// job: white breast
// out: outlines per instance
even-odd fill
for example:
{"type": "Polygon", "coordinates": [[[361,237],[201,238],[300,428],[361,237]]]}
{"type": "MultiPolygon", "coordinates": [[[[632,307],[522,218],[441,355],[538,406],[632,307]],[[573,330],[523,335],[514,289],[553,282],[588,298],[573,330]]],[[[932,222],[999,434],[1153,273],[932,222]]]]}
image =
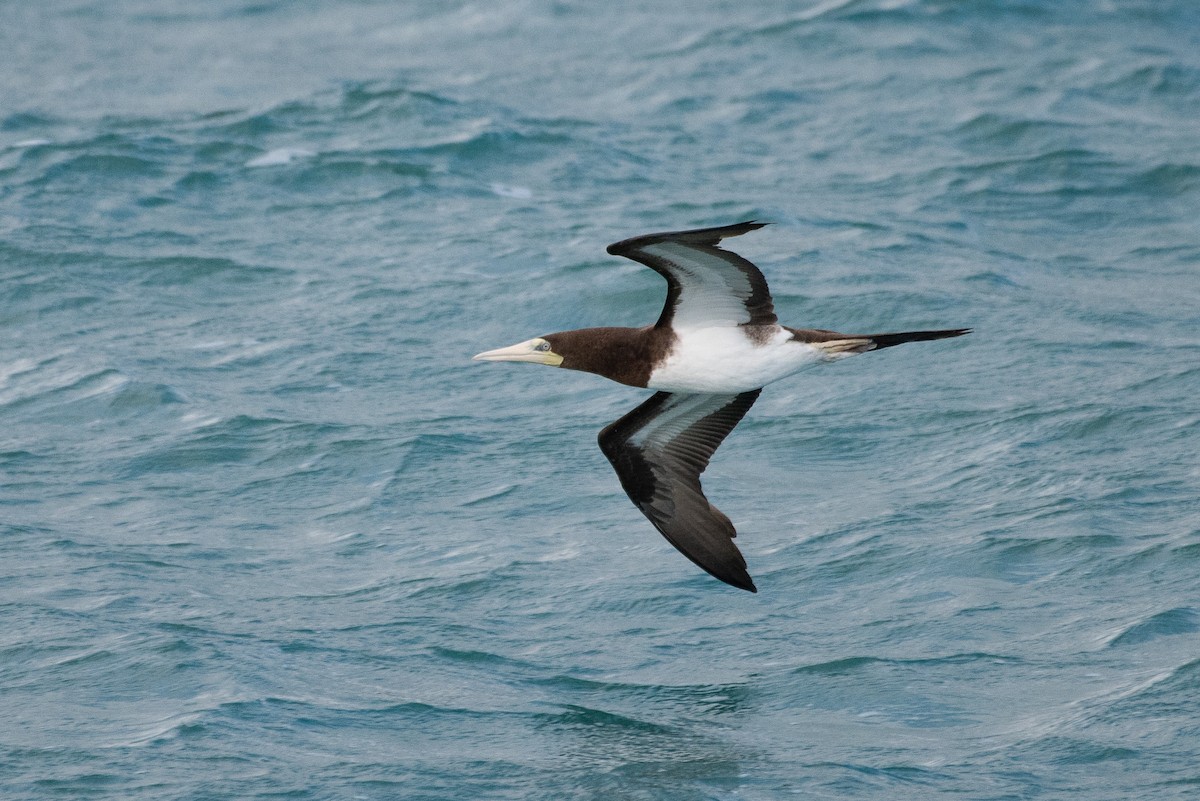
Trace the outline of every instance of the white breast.
{"type": "Polygon", "coordinates": [[[755,389],[780,379],[824,358],[823,351],[810,345],[792,340],[789,332],[777,326],[758,342],[749,337],[745,328],[721,326],[717,327],[675,329],[677,339],[668,359],[651,373],[647,385],[650,389],[671,392],[737,393],[755,389]]]}

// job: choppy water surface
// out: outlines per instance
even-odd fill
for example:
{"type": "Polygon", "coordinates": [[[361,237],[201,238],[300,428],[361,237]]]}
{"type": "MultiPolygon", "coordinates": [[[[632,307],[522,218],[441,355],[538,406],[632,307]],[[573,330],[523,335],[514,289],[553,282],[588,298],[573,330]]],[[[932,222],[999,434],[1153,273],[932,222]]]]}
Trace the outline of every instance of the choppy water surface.
{"type": "Polygon", "coordinates": [[[1193,798],[1200,788],[1200,401],[1200,11],[1188,1],[708,3],[683,15],[638,3],[126,2],[4,3],[0,13],[0,602],[0,794],[9,799],[368,798],[372,799],[1193,798]],[[863,330],[974,326],[967,339],[910,345],[807,372],[769,388],[705,474],[711,498],[737,522],[759,595],[723,587],[674,552],[626,500],[593,438],[645,394],[578,373],[470,363],[471,353],[563,328],[653,321],[664,286],[648,269],[604,255],[606,243],[643,232],[750,219],[777,223],[735,243],[769,275],[781,319],[793,325],[863,330]]]}

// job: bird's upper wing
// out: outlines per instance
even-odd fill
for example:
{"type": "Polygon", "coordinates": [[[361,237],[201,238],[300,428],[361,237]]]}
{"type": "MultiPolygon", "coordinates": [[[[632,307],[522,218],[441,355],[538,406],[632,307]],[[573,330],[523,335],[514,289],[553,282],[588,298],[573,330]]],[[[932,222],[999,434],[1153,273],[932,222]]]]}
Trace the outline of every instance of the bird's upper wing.
{"type": "Polygon", "coordinates": [[[736,587],[757,592],[743,557],[731,539],[737,535],[731,521],[704,497],[699,478],[716,449],[754,403],[762,389],[736,394],[679,394],[659,392],[635,409],[600,431],[599,445],[615,469],[625,492],[667,540],[687,557],[715,577],[736,587]]]}
{"type": "Polygon", "coordinates": [[[668,297],[656,326],[693,327],[702,326],[771,325],[778,323],[767,283],[759,269],[749,261],[717,246],[722,239],[743,234],[762,227],[766,223],[745,222],[729,226],[652,234],[631,238],[608,246],[607,252],[640,262],[664,276],[668,283],[668,297]]]}

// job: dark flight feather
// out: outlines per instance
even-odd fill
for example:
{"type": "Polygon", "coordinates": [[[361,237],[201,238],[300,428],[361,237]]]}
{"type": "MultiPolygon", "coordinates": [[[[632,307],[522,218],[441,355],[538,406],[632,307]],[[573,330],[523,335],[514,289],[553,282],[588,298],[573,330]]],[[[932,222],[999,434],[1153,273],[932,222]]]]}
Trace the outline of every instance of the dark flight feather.
{"type": "Polygon", "coordinates": [[[659,392],[599,433],[599,446],[614,468],[627,495],[668,541],[697,565],[715,577],[741,589],[757,592],[743,557],[732,540],[737,534],[730,520],[704,497],[699,475],[705,470],[713,453],[755,402],[761,389],[738,394],[686,394],[659,392]]]}
{"type": "Polygon", "coordinates": [[[749,326],[774,325],[777,321],[766,279],[756,265],[736,254],[718,247],[721,240],[764,227],[766,223],[747,221],[733,225],[685,231],[663,232],[635,237],[611,244],[606,250],[610,254],[625,257],[646,265],[666,278],[668,285],[667,300],[656,324],[656,328],[670,328],[679,314],[694,308],[693,316],[713,311],[707,305],[716,298],[742,305],[732,323],[749,326]]]}

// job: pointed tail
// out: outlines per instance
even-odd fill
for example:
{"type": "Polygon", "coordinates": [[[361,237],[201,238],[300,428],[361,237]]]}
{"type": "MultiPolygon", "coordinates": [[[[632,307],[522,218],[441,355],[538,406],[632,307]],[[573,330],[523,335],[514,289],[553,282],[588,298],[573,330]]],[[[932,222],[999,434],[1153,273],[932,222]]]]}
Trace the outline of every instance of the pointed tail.
{"type": "Polygon", "coordinates": [[[794,339],[814,346],[824,351],[827,358],[837,358],[878,349],[890,347],[908,342],[940,339],[960,336],[972,332],[969,328],[926,331],[916,331],[867,335],[847,334],[821,329],[799,329],[787,328],[794,339]]]}
{"type": "Polygon", "coordinates": [[[962,336],[971,332],[971,328],[956,329],[876,334],[863,337],[871,340],[875,349],[880,349],[890,347],[908,342],[932,340],[962,336]]]}

